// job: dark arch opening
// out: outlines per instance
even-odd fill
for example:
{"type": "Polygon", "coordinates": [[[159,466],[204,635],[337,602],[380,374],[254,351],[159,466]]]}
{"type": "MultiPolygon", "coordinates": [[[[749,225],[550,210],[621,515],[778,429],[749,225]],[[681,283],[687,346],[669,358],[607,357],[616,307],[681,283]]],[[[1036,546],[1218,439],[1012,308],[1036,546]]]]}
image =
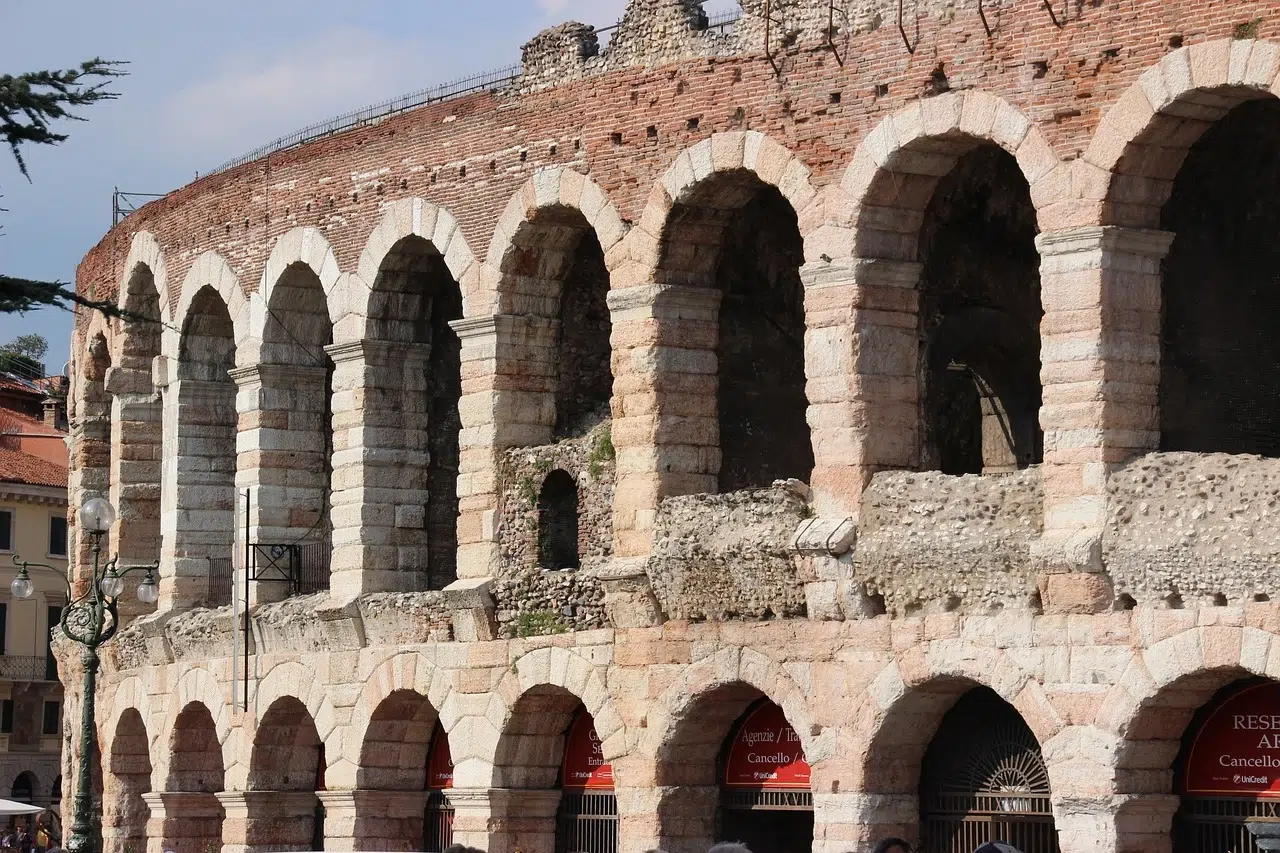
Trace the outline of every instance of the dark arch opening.
{"type": "MultiPolygon", "coordinates": [[[[274,700],[261,719],[255,734],[249,769],[248,788],[252,790],[314,792],[324,789],[325,749],[312,718],[304,705],[294,697],[286,696],[274,700]]],[[[252,826],[245,839],[248,844],[279,844],[284,849],[323,850],[324,836],[324,809],[318,798],[309,813],[292,814],[262,826],[252,826]]]]}
{"type": "Polygon", "coordinates": [[[36,788],[36,781],[34,775],[28,771],[23,771],[16,778],[11,788],[10,796],[13,800],[24,803],[32,803],[34,799],[34,795],[36,788]]]}
{"type": "Polygon", "coordinates": [[[264,476],[255,496],[260,542],[287,544],[297,549],[298,563],[293,589],[304,594],[327,589],[331,551],[330,492],[332,477],[333,430],[332,401],[334,363],[325,349],[333,340],[326,296],[320,279],[310,267],[298,261],[285,269],[273,288],[263,332],[261,363],[286,370],[263,369],[264,404],[273,407],[264,422],[278,423],[286,434],[279,443],[279,450],[263,458],[279,469],[264,476]]]}
{"type": "Polygon", "coordinates": [[[1037,739],[1015,708],[987,687],[977,687],[965,693],[944,716],[920,764],[921,849],[927,853],[967,853],[983,842],[1002,841],[1032,853],[1058,853],[1058,841],[1051,808],[1048,772],[1037,739]]]}
{"type": "Polygon", "coordinates": [[[171,740],[169,745],[171,756],[166,791],[214,793],[224,790],[224,770],[222,753],[214,721],[208,708],[201,702],[192,702],[183,708],[175,720],[171,740]]]}
{"type": "Polygon", "coordinates": [[[1039,255],[1034,242],[1037,226],[1028,183],[1012,155],[993,144],[979,146],[960,157],[950,172],[939,180],[924,214],[918,251],[922,263],[919,310],[922,428],[921,467],[949,474],[971,474],[1012,471],[1043,461],[1043,437],[1037,421],[1041,402],[1039,325],[1042,314],[1039,279],[1039,255]]]}
{"type": "Polygon", "coordinates": [[[362,747],[360,765],[358,769],[358,787],[364,789],[421,791],[426,787],[427,759],[437,715],[427,698],[412,690],[395,690],[379,703],[370,720],[362,747]]]}
{"type": "Polygon", "coordinates": [[[108,769],[109,786],[105,790],[103,823],[104,851],[120,851],[132,846],[145,846],[146,826],[150,811],[142,795],[151,792],[151,765],[149,753],[149,740],[142,717],[136,709],[130,708],[121,715],[110,746],[108,769]]]}
{"type": "Polygon", "coordinates": [[[578,531],[579,498],[576,484],[572,476],[562,469],[557,469],[550,472],[542,483],[538,499],[538,514],[539,522],[538,537],[540,564],[543,569],[559,570],[580,568],[580,553],[578,531]]]}
{"type": "Polygon", "coordinates": [[[412,453],[426,452],[425,470],[401,472],[404,487],[425,489],[426,542],[405,542],[406,550],[421,549],[428,588],[439,590],[456,579],[457,526],[458,510],[457,483],[460,461],[461,340],[449,323],[462,319],[462,293],[437,248],[418,236],[408,236],[396,243],[382,262],[373,288],[370,308],[369,337],[395,343],[427,346],[425,363],[420,377],[406,377],[414,386],[382,389],[365,405],[384,405],[401,414],[402,445],[412,453]]]}
{"type": "Polygon", "coordinates": [[[1175,180],[1171,196],[1162,211],[1161,227],[1175,235],[1163,268],[1159,409],[1162,450],[1239,453],[1280,456],[1280,424],[1275,401],[1280,392],[1280,246],[1276,239],[1280,223],[1280,101],[1271,99],[1242,103],[1208,129],[1191,148],[1175,180]]]}
{"type": "MultiPolygon", "coordinates": [[[[661,266],[665,282],[717,289],[720,300],[715,350],[717,371],[715,420],[720,458],[717,482],[721,492],[769,486],[774,480],[792,478],[808,482],[815,464],[808,425],[804,362],[804,293],[799,271],[803,261],[803,243],[795,211],[778,190],[745,171],[718,174],[702,184],[672,210],[663,243],[661,266]]],[[[672,397],[672,409],[682,415],[701,412],[695,402],[700,390],[693,386],[672,397]]],[[[690,346],[698,346],[699,331],[690,330],[690,346]]]]}

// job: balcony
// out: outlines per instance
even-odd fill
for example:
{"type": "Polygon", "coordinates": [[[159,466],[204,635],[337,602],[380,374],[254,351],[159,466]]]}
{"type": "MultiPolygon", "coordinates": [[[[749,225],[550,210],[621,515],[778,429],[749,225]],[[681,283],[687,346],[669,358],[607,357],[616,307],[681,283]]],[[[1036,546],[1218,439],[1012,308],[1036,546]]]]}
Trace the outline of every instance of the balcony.
{"type": "Polygon", "coordinates": [[[0,680],[18,682],[34,682],[57,681],[56,668],[51,668],[48,664],[48,659],[44,656],[32,656],[0,655],[0,680]]]}

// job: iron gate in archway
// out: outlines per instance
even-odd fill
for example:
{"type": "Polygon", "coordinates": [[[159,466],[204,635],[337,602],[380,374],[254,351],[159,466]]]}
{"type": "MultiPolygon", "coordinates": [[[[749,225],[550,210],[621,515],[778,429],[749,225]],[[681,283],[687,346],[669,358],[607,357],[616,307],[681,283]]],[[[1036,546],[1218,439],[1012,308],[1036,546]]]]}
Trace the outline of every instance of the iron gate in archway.
{"type": "Polygon", "coordinates": [[[1060,853],[1051,808],[1048,775],[1038,741],[1016,710],[987,688],[976,688],[963,696],[944,718],[922,762],[920,789],[921,819],[921,848],[924,853],[969,853],[985,841],[1007,842],[1025,853],[1060,853]]]}

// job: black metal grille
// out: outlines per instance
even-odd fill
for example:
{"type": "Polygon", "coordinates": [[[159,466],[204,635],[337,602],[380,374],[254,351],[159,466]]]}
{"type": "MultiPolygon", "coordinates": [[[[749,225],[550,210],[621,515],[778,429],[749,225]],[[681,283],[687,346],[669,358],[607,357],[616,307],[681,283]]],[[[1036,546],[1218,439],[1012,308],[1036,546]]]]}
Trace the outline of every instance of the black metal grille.
{"type": "Polygon", "coordinates": [[[0,679],[9,681],[30,682],[57,680],[56,663],[51,674],[47,657],[31,656],[1,655],[0,660],[0,679]]]}
{"type": "Polygon", "coordinates": [[[1200,853],[1207,850],[1216,853],[1259,853],[1256,841],[1245,825],[1250,821],[1280,821],[1280,802],[1237,798],[1183,797],[1181,807],[1174,821],[1174,853],[1200,853]]]}
{"type": "Polygon", "coordinates": [[[721,801],[722,808],[729,810],[799,811],[813,811],[813,794],[806,790],[723,790],[721,801]]]}
{"type": "Polygon", "coordinates": [[[254,543],[249,548],[251,580],[262,582],[276,582],[289,584],[291,593],[295,595],[307,595],[328,589],[330,577],[330,549],[327,543],[319,542],[294,543],[285,544],[265,543],[254,543]]]}
{"type": "Polygon", "coordinates": [[[208,590],[208,604],[214,608],[231,604],[233,583],[232,559],[228,558],[210,558],[209,563],[208,590]]]}
{"type": "Polygon", "coordinates": [[[424,814],[424,843],[423,850],[429,853],[440,853],[453,844],[454,807],[449,803],[444,790],[433,790],[429,793],[424,814]]]}
{"type": "Polygon", "coordinates": [[[612,792],[573,792],[565,791],[562,796],[557,815],[556,840],[556,853],[617,853],[619,845],[618,838],[618,816],[616,798],[612,792]]]}

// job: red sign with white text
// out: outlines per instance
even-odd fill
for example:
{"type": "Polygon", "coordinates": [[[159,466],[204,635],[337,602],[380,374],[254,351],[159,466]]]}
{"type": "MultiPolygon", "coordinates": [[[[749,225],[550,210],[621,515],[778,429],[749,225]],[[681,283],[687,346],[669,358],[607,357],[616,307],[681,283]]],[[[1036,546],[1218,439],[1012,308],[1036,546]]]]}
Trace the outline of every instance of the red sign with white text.
{"type": "Polygon", "coordinates": [[[604,761],[600,740],[595,729],[592,716],[584,710],[576,715],[566,736],[562,769],[562,788],[569,789],[613,790],[614,784],[612,765],[604,761]]]}
{"type": "Polygon", "coordinates": [[[810,788],[810,767],[805,758],[799,737],[787,721],[781,708],[773,702],[764,702],[747,716],[734,736],[726,763],[724,783],[726,787],[766,790],[806,789],[810,788]]]}
{"type": "Polygon", "coordinates": [[[427,771],[427,788],[433,790],[440,790],[453,788],[453,763],[447,734],[437,721],[429,749],[427,771]]]}
{"type": "Polygon", "coordinates": [[[1243,690],[1226,701],[1209,715],[1194,739],[1186,764],[1183,794],[1225,795],[1280,799],[1280,683],[1265,683],[1243,690]]]}

